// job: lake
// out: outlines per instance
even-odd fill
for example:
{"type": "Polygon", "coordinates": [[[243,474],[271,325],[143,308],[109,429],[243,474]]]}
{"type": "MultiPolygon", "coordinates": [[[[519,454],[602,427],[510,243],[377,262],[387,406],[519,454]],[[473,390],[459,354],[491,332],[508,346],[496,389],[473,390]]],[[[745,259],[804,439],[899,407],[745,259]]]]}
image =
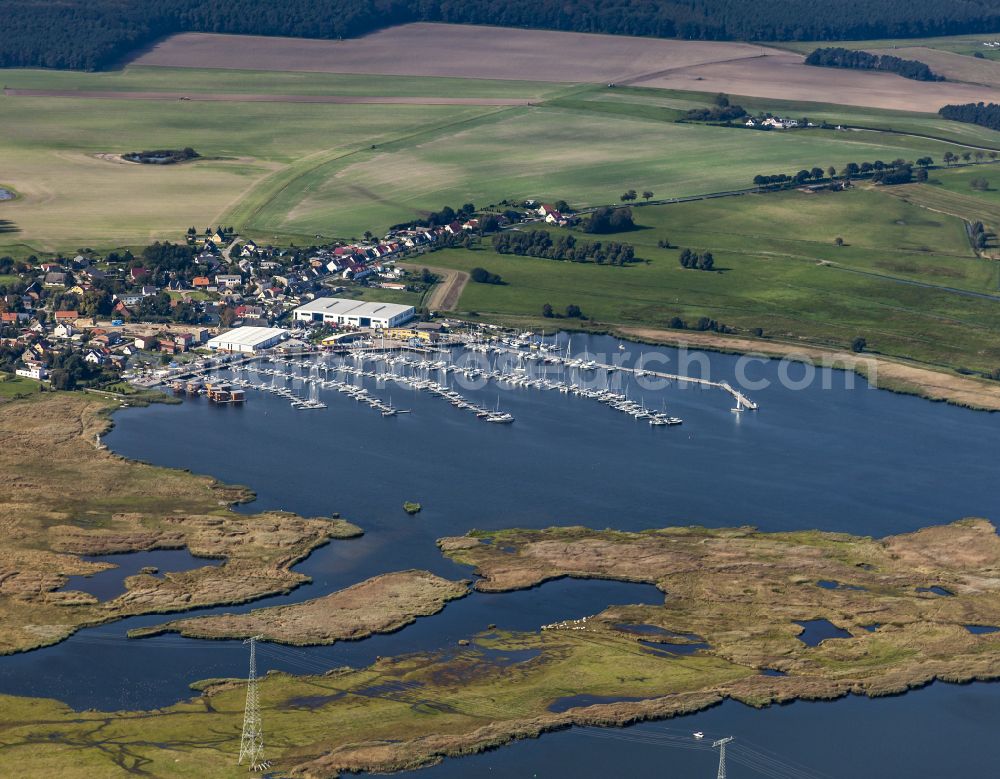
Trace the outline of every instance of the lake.
{"type": "MultiPolygon", "coordinates": [[[[239,607],[199,610],[196,614],[236,611],[316,597],[377,574],[418,567],[452,578],[470,577],[471,572],[440,557],[434,540],[469,530],[573,524],[633,530],[677,524],[755,525],[765,530],[821,529],[882,536],[969,516],[1000,517],[1000,493],[994,488],[1000,417],[867,388],[866,382],[835,372],[827,374],[831,388],[781,386],[802,377],[805,368],[768,362],[754,365],[750,376],[772,384],[749,392],[761,410],[734,414],[727,393],[674,384],[659,391],[630,386],[629,397],[684,419],[683,426],[654,428],[586,398],[528,388],[460,390],[473,401],[514,413],[514,425],[489,425],[425,392],[365,383],[371,392],[412,413],[387,418],[334,390],[319,391],[328,408],[301,412],[278,396],[249,390],[245,407],[216,406],[200,398],[120,412],[104,442],[119,454],[251,486],[259,498],[239,511],[283,509],[314,517],[338,512],[366,530],[362,538],[331,543],[296,567],[314,581],[291,594],[239,607]],[[413,518],[401,509],[408,499],[424,506],[413,518]]],[[[978,734],[1000,726],[1000,685],[937,686],[898,698],[795,705],[756,711],[732,702],[680,720],[623,730],[563,732],[419,772],[415,776],[572,776],[648,775],[709,775],[715,758],[700,747],[690,748],[688,730],[736,736],[833,776],[925,775],[974,775],[998,759],[993,741],[978,734]]],[[[143,708],[178,701],[194,679],[245,673],[246,651],[240,642],[201,642],[170,636],[126,642],[127,628],[163,622],[164,616],[148,616],[83,631],[59,646],[0,660],[0,692],[57,697],[78,708],[143,708]]],[[[394,634],[330,647],[261,651],[260,667],[304,671],[368,662],[375,656],[446,646],[491,624],[529,630],[549,621],[593,613],[612,603],[653,602],[662,595],[649,586],[561,580],[524,594],[472,595],[394,634]]],[[[627,343],[623,355],[615,338],[574,336],[573,352],[622,356],[628,364],[653,348],[627,343]]],[[[707,357],[713,378],[734,382],[739,364],[736,356],[712,354],[707,357]]],[[[730,776],[768,775],[732,764],[730,776]]],[[[659,348],[675,367],[679,353],[659,348]]]]}

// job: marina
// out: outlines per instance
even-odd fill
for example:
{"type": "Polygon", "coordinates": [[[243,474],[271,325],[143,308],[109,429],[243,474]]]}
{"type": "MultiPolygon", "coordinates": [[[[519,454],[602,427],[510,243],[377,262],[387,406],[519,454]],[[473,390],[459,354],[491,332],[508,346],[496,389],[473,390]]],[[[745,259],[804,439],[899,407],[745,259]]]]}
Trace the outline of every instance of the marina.
{"type": "Polygon", "coordinates": [[[629,387],[644,379],[723,390],[734,398],[733,412],[756,411],[760,406],[728,382],[651,370],[643,366],[642,354],[635,366],[597,360],[585,349],[582,355],[573,355],[571,337],[565,347],[556,339],[547,341],[526,333],[518,337],[465,340],[435,351],[415,350],[406,345],[357,347],[283,355],[242,357],[223,362],[197,365],[168,381],[175,394],[206,394],[211,401],[226,403],[243,403],[246,390],[270,393],[288,401],[297,410],[319,410],[328,408],[319,391],[336,391],[390,418],[405,412],[363,385],[369,379],[381,391],[391,384],[405,391],[425,392],[490,424],[512,424],[515,415],[501,408],[500,390],[522,389],[557,392],[597,402],[633,420],[642,421],[654,428],[680,426],[684,419],[667,411],[665,398],[650,406],[629,387]],[[469,398],[458,391],[453,384],[472,387],[493,386],[498,390],[496,406],[469,398]]]}

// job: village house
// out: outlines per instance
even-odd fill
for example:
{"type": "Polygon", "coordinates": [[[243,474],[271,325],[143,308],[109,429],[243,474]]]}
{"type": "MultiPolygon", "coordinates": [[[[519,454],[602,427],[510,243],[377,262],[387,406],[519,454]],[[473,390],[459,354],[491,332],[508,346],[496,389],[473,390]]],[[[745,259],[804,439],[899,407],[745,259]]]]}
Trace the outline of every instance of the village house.
{"type": "Polygon", "coordinates": [[[157,339],[157,347],[160,352],[170,354],[174,354],[179,351],[183,351],[177,344],[173,338],[169,336],[163,336],[157,339]]]}
{"type": "Polygon", "coordinates": [[[39,364],[30,364],[23,368],[15,368],[15,375],[41,381],[48,378],[48,370],[43,366],[39,364]]]}
{"type": "Polygon", "coordinates": [[[135,337],[134,342],[135,347],[141,350],[148,351],[155,350],[158,340],[158,336],[152,335],[142,335],[135,337]]]}
{"type": "Polygon", "coordinates": [[[67,274],[63,272],[49,272],[44,277],[44,287],[58,287],[65,286],[67,281],[67,274]]]}
{"type": "Polygon", "coordinates": [[[216,284],[217,286],[231,289],[242,285],[242,276],[235,274],[218,274],[215,278],[216,284]]]}
{"type": "Polygon", "coordinates": [[[86,362],[97,365],[103,365],[107,360],[108,356],[104,350],[95,348],[87,350],[84,359],[86,362]]]}

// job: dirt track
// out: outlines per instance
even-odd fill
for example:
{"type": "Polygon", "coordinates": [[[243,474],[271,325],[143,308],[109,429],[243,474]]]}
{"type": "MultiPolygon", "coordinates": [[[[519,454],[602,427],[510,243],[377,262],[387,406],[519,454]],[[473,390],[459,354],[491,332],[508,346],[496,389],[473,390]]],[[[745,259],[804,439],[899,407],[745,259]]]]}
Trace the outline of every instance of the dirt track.
{"type": "Polygon", "coordinates": [[[116,100],[175,100],[213,102],[276,102],[299,103],[352,104],[460,105],[481,106],[511,106],[530,105],[533,101],[528,99],[510,98],[431,97],[409,96],[358,96],[207,93],[77,90],[5,89],[3,93],[7,96],[24,97],[59,97],[116,100]]]}
{"type": "Polygon", "coordinates": [[[463,271],[419,265],[406,264],[401,266],[408,269],[417,271],[425,267],[441,279],[434,287],[425,304],[429,311],[450,311],[454,310],[469,279],[469,274],[463,271]]]}

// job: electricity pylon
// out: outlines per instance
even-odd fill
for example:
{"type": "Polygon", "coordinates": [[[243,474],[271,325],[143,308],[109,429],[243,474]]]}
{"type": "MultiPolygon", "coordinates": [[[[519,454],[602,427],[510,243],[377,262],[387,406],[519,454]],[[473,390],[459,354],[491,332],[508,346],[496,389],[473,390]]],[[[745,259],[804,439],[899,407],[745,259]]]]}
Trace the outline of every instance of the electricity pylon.
{"type": "Polygon", "coordinates": [[[716,741],[712,743],[713,748],[719,748],[720,752],[719,764],[717,776],[717,779],[726,779],[726,745],[734,740],[734,737],[727,737],[716,741]]]}
{"type": "Polygon", "coordinates": [[[245,758],[249,761],[249,771],[254,772],[266,771],[269,766],[268,762],[262,759],[264,749],[256,674],[256,641],[262,637],[258,635],[243,641],[250,646],[250,661],[245,712],[238,764],[242,764],[245,758]]]}

